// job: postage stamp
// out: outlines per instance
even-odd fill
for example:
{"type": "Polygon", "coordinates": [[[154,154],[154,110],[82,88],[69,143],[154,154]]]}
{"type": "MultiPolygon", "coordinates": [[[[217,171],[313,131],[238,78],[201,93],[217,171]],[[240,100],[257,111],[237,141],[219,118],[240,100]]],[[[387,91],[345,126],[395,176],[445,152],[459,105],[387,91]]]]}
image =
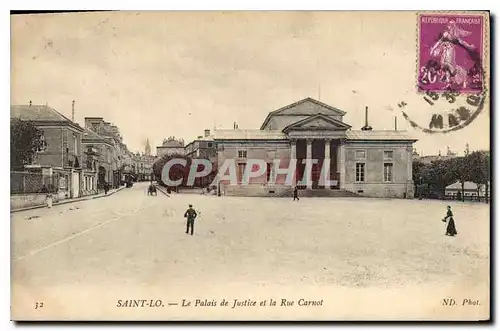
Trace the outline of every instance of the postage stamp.
{"type": "Polygon", "coordinates": [[[398,106],[403,116],[413,128],[418,129],[428,134],[453,132],[464,128],[472,123],[482,111],[489,95],[488,86],[489,79],[488,56],[488,34],[489,18],[487,12],[425,12],[417,13],[416,82],[416,97],[411,100],[399,100],[398,106]]]}
{"type": "Polygon", "coordinates": [[[482,58],[483,58],[484,19],[483,15],[431,14],[421,14],[419,18],[419,30],[418,41],[419,45],[418,64],[419,73],[418,82],[419,91],[445,92],[451,90],[463,93],[475,93],[482,92],[483,88],[482,58]]]}

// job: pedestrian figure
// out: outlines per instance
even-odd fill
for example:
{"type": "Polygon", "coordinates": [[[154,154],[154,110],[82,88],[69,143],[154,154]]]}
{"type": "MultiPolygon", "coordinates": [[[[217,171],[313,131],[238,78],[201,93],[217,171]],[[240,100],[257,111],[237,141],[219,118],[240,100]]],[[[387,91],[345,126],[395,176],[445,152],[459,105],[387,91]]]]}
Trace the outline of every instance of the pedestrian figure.
{"type": "Polygon", "coordinates": [[[457,233],[454,220],[453,218],[453,214],[450,206],[447,206],[447,213],[445,217],[445,218],[442,219],[443,222],[446,222],[449,217],[449,219],[448,224],[446,230],[446,235],[453,236],[455,236],[457,233]]]}
{"type": "Polygon", "coordinates": [[[189,230],[191,231],[191,235],[193,235],[194,229],[194,222],[197,215],[196,211],[193,209],[191,203],[188,208],[184,215],[185,218],[187,218],[186,234],[188,234],[189,230]]]}
{"type": "Polygon", "coordinates": [[[104,190],[106,195],[107,195],[109,188],[108,184],[106,181],[104,184],[104,190]]]}
{"type": "Polygon", "coordinates": [[[46,196],[46,203],[48,208],[52,208],[53,200],[52,194],[50,193],[49,192],[46,196]]]}
{"type": "Polygon", "coordinates": [[[298,196],[298,188],[296,185],[293,192],[293,201],[297,200],[298,201],[300,200],[298,196]]]}

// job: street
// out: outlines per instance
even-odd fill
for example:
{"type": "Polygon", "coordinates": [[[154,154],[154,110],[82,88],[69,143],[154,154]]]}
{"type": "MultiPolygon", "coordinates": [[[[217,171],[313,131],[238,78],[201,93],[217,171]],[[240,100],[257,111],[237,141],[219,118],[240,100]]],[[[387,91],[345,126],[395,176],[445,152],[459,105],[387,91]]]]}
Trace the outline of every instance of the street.
{"type": "MultiPolygon", "coordinates": [[[[484,316],[489,304],[489,204],[451,202],[459,235],[453,238],[444,235],[446,202],[433,201],[349,198],[302,198],[298,203],[286,198],[250,198],[205,196],[193,194],[146,196],[148,183],[137,183],[109,197],[11,214],[12,298],[16,304],[12,316],[22,318],[61,318],[94,319],[104,315],[109,319],[208,319],[248,317],[272,318],[273,313],[263,308],[208,309],[182,308],[182,299],[265,299],[271,296],[279,298],[325,300],[325,305],[314,310],[295,307],[289,310],[290,318],[365,319],[394,316],[414,318],[435,310],[436,317],[459,318],[465,308],[469,316],[484,316]],[[116,308],[119,299],[160,299],[166,307],[144,311],[116,308]],[[442,307],[442,298],[451,296],[461,301],[466,296],[481,300],[481,307],[442,307]],[[184,213],[190,202],[198,212],[194,236],[185,234],[184,213]],[[44,302],[43,309],[34,309],[35,302],[44,302]]],[[[276,307],[276,314],[283,314],[282,307],[276,307]]]]}

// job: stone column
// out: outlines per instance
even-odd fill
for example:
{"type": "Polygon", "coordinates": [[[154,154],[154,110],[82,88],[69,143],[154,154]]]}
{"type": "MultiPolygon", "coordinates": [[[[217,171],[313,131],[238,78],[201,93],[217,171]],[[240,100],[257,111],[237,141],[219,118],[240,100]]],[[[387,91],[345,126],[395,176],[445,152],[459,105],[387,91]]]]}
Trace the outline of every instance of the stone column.
{"type": "MultiPolygon", "coordinates": [[[[325,180],[328,181],[330,180],[331,164],[330,150],[331,140],[329,139],[325,139],[324,144],[325,142],[325,156],[323,162],[323,169],[325,169],[326,170],[325,175],[325,180]],[[325,165],[326,163],[326,167],[325,165]]],[[[330,185],[326,185],[325,188],[327,189],[331,189],[331,187],[330,185]]]]}
{"type": "Polygon", "coordinates": [[[345,147],[344,142],[341,141],[338,148],[338,156],[339,154],[338,161],[338,167],[340,175],[339,182],[339,188],[342,189],[345,187],[345,147]]]}
{"type": "Polygon", "coordinates": [[[306,163],[306,174],[307,178],[306,179],[307,187],[308,189],[312,189],[312,144],[312,139],[307,139],[306,142],[307,142],[306,163]],[[309,172],[308,174],[307,172],[308,170],[309,172]]]}
{"type": "MultiPolygon", "coordinates": [[[[297,173],[297,150],[296,152],[297,145],[297,139],[292,139],[290,140],[291,144],[291,148],[290,163],[295,164],[296,167],[295,170],[292,181],[292,186],[295,187],[297,183],[297,177],[296,179],[297,173]]],[[[273,170],[273,176],[274,174],[274,168],[273,170]]]]}
{"type": "Polygon", "coordinates": [[[297,141],[296,139],[292,139],[291,142],[291,154],[290,158],[292,159],[296,159],[296,149],[297,141]]]}

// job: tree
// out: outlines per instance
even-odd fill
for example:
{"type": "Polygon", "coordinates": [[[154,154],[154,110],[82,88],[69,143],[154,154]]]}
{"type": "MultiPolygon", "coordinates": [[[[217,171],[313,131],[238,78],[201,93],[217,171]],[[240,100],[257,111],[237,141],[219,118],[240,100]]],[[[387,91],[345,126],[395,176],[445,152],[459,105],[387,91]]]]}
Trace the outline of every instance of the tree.
{"type": "Polygon", "coordinates": [[[426,175],[426,166],[427,165],[422,162],[418,161],[414,161],[412,164],[412,177],[415,187],[416,187],[416,191],[420,198],[422,198],[423,190],[424,179],[427,179],[425,175],[426,175]]]}
{"type": "Polygon", "coordinates": [[[172,181],[176,181],[179,179],[183,179],[181,184],[178,186],[185,186],[189,175],[189,171],[191,164],[191,158],[185,156],[180,154],[174,154],[170,155],[164,155],[158,160],[154,163],[153,168],[154,175],[160,185],[167,186],[162,180],[162,173],[164,165],[170,160],[175,158],[180,159],[186,159],[186,166],[175,164],[170,168],[169,173],[169,177],[172,181]]]}
{"type": "Polygon", "coordinates": [[[461,183],[461,200],[464,201],[465,197],[464,186],[465,182],[471,180],[471,168],[469,162],[469,156],[459,157],[447,160],[447,164],[449,180],[449,184],[448,185],[453,183],[457,181],[461,183]]]}
{"type": "Polygon", "coordinates": [[[490,177],[490,156],[488,152],[484,151],[475,151],[468,155],[468,164],[470,168],[470,180],[478,185],[478,190],[480,185],[484,185],[485,189],[485,199],[488,203],[488,196],[490,177]]]}
{"type": "Polygon", "coordinates": [[[11,120],[10,128],[11,156],[11,169],[23,169],[25,165],[30,164],[37,152],[41,150],[47,146],[43,138],[43,132],[41,131],[29,121],[23,121],[17,118],[11,120]]]}

